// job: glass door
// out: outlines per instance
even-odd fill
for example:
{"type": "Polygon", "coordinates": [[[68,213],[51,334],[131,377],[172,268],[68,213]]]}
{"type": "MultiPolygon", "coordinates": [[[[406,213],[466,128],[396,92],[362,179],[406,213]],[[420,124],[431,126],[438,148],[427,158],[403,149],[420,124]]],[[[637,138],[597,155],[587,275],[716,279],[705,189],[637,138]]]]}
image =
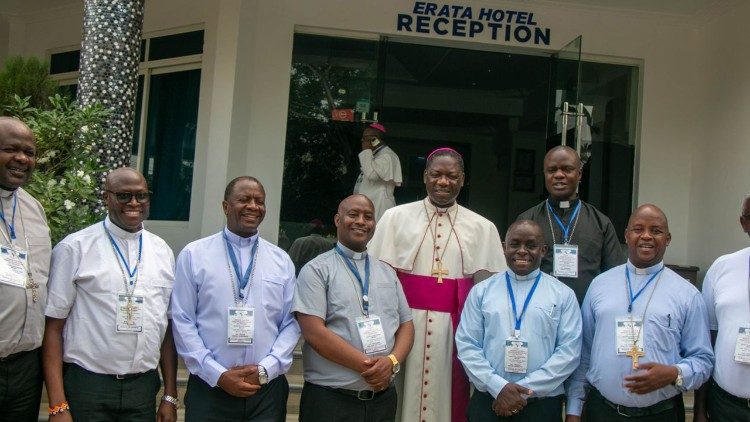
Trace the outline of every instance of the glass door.
{"type": "Polygon", "coordinates": [[[581,129],[585,123],[585,107],[579,101],[579,88],[581,80],[581,50],[582,36],[578,36],[555,53],[550,56],[550,74],[548,104],[547,144],[548,149],[558,145],[566,145],[580,151],[581,139],[583,134],[581,129]]]}

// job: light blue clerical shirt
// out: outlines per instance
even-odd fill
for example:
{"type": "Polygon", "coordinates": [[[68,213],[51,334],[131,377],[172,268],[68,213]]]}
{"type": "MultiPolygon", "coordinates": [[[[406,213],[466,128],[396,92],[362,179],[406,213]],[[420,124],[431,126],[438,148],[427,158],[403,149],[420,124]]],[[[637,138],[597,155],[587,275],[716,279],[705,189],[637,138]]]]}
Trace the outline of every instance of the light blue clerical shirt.
{"type": "Polygon", "coordinates": [[[624,386],[624,378],[639,371],[632,369],[631,357],[616,354],[616,319],[628,316],[629,293],[625,271],[629,271],[633,294],[637,293],[657,272],[662,271],[643,291],[633,303],[632,314],[634,318],[641,318],[646,310],[643,327],[644,356],[640,358],[640,363],[652,362],[667,365],[677,365],[681,369],[683,378],[683,390],[697,389],[707,380],[711,373],[714,359],[710,341],[707,311],[699,291],[687,281],[661,263],[641,270],[628,262],[601,274],[592,281],[582,305],[583,329],[583,346],[580,365],[566,385],[568,398],[567,413],[580,416],[588,387],[593,386],[609,401],[628,407],[646,407],[674,396],[680,392],[675,386],[669,385],[647,394],[630,393],[624,386]]]}
{"type": "MultiPolygon", "coordinates": [[[[571,289],[553,277],[543,273],[521,322],[520,337],[528,341],[528,369],[526,374],[504,372],[505,341],[515,333],[511,302],[506,283],[506,272],[502,272],[487,279],[472,288],[462,312],[455,338],[458,356],[475,388],[496,397],[507,383],[512,382],[531,389],[534,397],[548,397],[564,394],[563,383],[578,365],[581,346],[581,316],[575,294],[571,289]]],[[[519,316],[528,294],[539,272],[537,270],[526,276],[517,276],[510,270],[506,270],[510,278],[519,316]]]]}
{"type": "Polygon", "coordinates": [[[216,386],[220,375],[229,368],[245,365],[262,365],[267,371],[269,380],[287,372],[291,365],[293,351],[299,338],[300,330],[291,312],[295,283],[295,270],[292,261],[284,251],[256,235],[249,238],[242,238],[225,228],[223,232],[234,250],[242,275],[247,270],[254,242],[259,242],[253,275],[243,291],[247,301],[245,306],[255,308],[254,344],[241,346],[227,344],[227,309],[235,306],[235,295],[238,282],[227,256],[226,244],[222,232],[213,235],[188,244],[178,256],[171,307],[176,348],[191,373],[198,376],[211,386],[216,386]],[[235,280],[233,286],[230,273],[235,280]]]}

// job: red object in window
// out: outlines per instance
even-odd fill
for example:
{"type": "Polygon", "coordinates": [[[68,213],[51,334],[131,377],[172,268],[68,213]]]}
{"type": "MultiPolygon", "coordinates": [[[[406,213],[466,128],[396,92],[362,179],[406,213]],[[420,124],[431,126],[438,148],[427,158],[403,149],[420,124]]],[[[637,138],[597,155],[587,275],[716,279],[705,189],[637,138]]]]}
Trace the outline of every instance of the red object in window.
{"type": "Polygon", "coordinates": [[[354,109],[332,109],[332,119],[335,121],[345,121],[354,122],[354,109]]]}

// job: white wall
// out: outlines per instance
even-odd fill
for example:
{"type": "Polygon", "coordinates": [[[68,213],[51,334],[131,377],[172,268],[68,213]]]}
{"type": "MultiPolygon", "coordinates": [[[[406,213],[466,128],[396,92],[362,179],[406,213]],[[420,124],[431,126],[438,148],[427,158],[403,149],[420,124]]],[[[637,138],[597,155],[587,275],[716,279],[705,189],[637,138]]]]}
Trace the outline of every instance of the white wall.
{"type": "Polygon", "coordinates": [[[750,40],[746,35],[747,19],[750,14],[750,3],[746,2],[713,20],[707,28],[704,43],[698,46],[705,56],[700,68],[703,78],[700,82],[704,96],[703,104],[695,104],[700,131],[691,162],[694,173],[690,194],[689,259],[705,271],[718,256],[749,246],[748,238],[739,226],[740,203],[745,194],[750,192],[750,58],[747,53],[750,49],[750,40]]]}

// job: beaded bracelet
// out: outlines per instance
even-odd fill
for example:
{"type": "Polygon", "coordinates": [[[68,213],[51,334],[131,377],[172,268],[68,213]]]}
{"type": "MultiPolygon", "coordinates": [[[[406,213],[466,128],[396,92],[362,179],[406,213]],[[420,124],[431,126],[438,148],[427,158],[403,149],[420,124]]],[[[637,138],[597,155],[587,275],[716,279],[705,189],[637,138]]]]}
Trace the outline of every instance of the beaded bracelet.
{"type": "Polygon", "coordinates": [[[70,410],[69,405],[67,401],[64,401],[59,404],[48,408],[48,412],[50,416],[53,416],[70,410]]]}

